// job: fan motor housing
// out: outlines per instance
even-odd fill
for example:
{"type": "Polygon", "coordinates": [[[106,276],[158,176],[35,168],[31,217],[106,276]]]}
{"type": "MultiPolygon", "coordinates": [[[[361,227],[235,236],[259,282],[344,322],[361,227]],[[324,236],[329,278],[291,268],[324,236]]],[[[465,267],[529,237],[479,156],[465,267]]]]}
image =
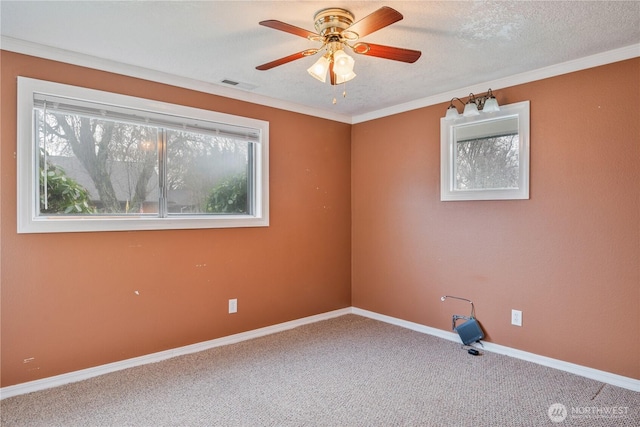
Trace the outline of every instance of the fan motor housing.
{"type": "Polygon", "coordinates": [[[314,17],[315,23],[314,25],[318,33],[324,37],[334,35],[338,35],[352,24],[354,20],[354,15],[348,10],[340,8],[326,8],[317,12],[314,17]]]}

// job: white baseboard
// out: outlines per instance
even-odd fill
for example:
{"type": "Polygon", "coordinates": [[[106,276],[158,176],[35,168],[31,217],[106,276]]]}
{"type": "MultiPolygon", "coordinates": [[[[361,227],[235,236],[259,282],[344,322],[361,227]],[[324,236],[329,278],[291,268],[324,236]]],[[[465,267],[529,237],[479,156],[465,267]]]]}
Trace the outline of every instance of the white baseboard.
{"type": "Polygon", "coordinates": [[[189,354],[260,337],[295,328],[304,325],[352,313],[350,307],[274,325],[224,337],[168,350],[107,364],[55,376],[1,388],[0,393],[0,399],[2,399],[55,387],[142,365],[161,361],[175,357],[189,354]]]}
{"type": "MultiPolygon", "coordinates": [[[[221,346],[232,344],[260,337],[348,314],[355,314],[431,335],[456,342],[461,342],[457,334],[396,318],[353,307],[348,307],[275,325],[190,345],[99,366],[6,387],[0,389],[0,399],[6,398],[51,388],[146,364],[152,363],[221,346]]],[[[528,361],[578,375],[630,390],[640,392],[640,380],[622,376],[507,347],[496,344],[484,342],[484,350],[528,361]]]]}
{"type": "MultiPolygon", "coordinates": [[[[605,383],[637,392],[640,392],[640,380],[611,373],[575,364],[504,346],[488,342],[483,342],[484,350],[531,362],[563,371],[605,383]]],[[[352,313],[420,332],[461,343],[459,336],[455,333],[434,328],[358,308],[352,307],[352,313]]]]}

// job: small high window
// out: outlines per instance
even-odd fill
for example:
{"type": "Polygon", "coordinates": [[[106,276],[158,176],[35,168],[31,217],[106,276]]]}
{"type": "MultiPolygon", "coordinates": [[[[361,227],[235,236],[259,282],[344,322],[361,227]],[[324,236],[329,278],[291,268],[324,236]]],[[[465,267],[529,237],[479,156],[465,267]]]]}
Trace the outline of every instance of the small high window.
{"type": "Polygon", "coordinates": [[[18,83],[18,233],[235,227],[268,226],[268,122],[187,107],[20,77],[18,83]]]}

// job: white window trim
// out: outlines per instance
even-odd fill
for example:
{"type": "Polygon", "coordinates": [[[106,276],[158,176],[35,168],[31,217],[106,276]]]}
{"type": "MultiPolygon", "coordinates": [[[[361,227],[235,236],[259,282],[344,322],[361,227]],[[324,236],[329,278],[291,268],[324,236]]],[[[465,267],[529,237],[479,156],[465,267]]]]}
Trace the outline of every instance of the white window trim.
{"type": "Polygon", "coordinates": [[[463,117],[452,121],[441,117],[441,201],[497,200],[508,200],[529,199],[530,153],[530,112],[529,101],[523,101],[517,103],[501,106],[499,112],[493,113],[484,113],[479,116],[463,117]],[[512,117],[517,117],[518,121],[519,149],[519,168],[518,189],[489,189],[455,190],[455,165],[456,133],[455,128],[460,125],[466,125],[470,123],[482,123],[512,117]]]}
{"type": "Polygon", "coordinates": [[[269,226],[269,122],[179,105],[51,82],[22,77],[18,77],[17,134],[17,233],[42,233],[145,230],[256,227],[269,226]],[[33,121],[34,93],[46,94],[137,109],[149,112],[186,117],[193,119],[221,123],[225,123],[260,130],[260,142],[256,144],[255,162],[256,192],[254,215],[187,216],[163,218],[131,217],[63,217],[57,218],[37,216],[38,206],[36,187],[37,168],[33,135],[34,125],[33,121]]]}

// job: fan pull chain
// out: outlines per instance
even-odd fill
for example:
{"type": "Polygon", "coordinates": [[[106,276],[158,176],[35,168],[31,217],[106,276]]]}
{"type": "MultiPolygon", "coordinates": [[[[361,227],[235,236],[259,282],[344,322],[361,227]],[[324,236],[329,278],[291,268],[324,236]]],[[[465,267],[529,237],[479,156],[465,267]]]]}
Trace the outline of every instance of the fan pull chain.
{"type": "MultiPolygon", "coordinates": [[[[333,106],[337,104],[336,91],[336,86],[334,86],[333,90],[334,94],[332,102],[333,106]]],[[[343,98],[346,98],[347,94],[346,87],[346,82],[344,82],[343,85],[343,90],[342,94],[343,98]]]]}

